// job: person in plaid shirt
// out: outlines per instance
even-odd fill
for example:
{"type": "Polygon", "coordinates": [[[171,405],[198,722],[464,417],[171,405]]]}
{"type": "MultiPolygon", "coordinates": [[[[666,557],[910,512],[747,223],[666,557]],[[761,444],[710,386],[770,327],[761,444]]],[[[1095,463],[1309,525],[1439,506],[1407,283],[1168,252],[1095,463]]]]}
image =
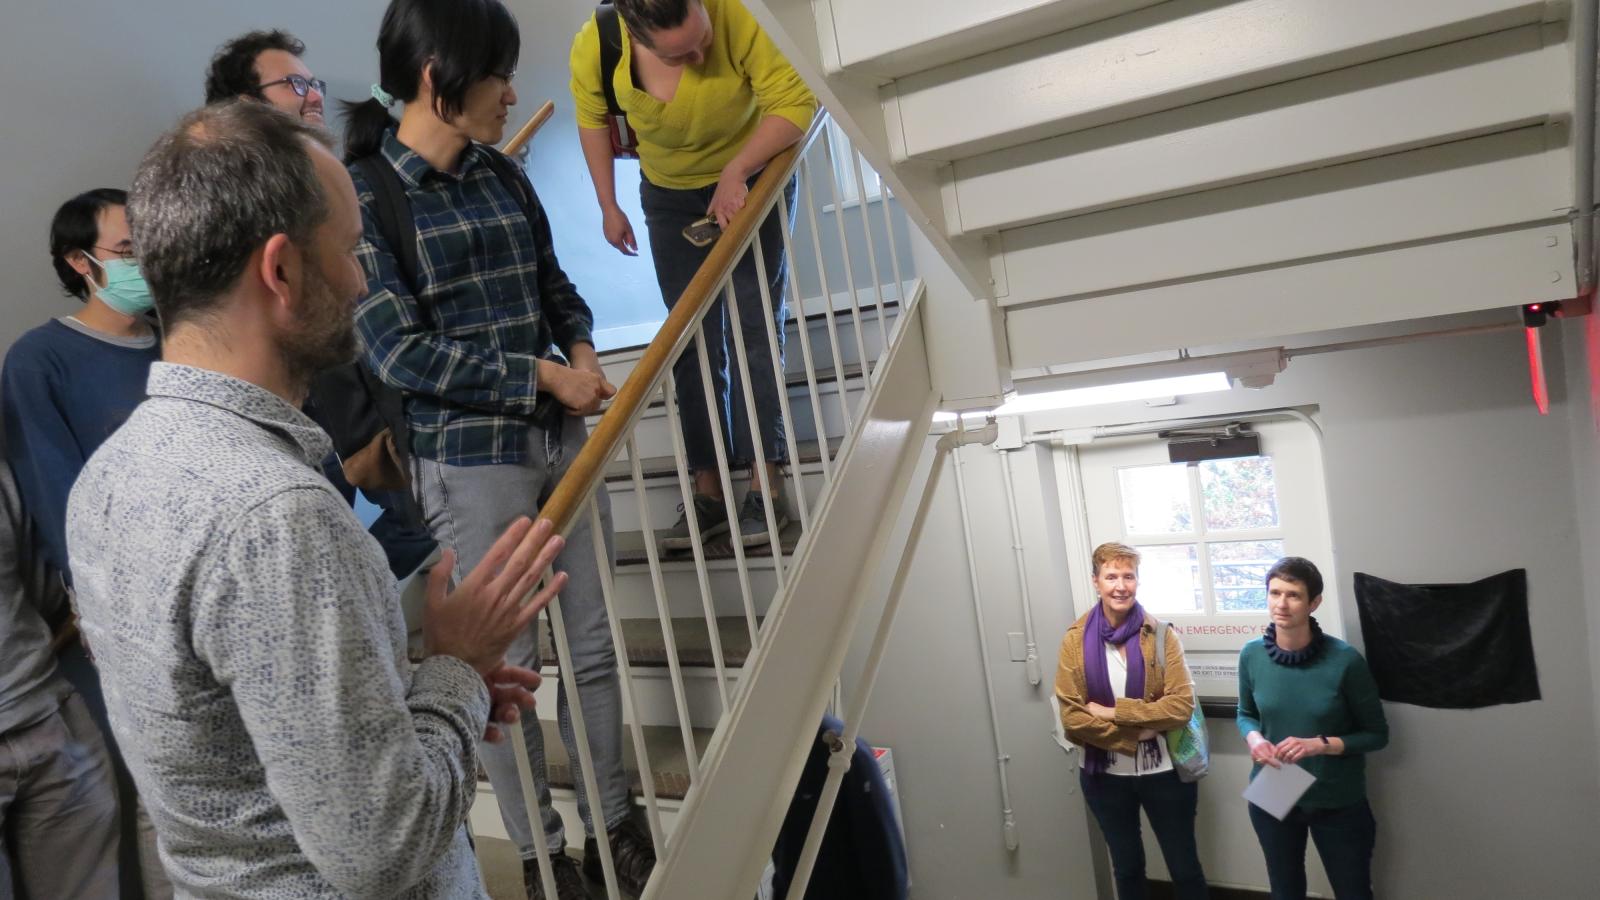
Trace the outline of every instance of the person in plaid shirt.
{"type": "MultiPolygon", "coordinates": [[[[365,235],[357,252],[368,278],[368,294],[356,312],[366,362],[384,382],[405,392],[414,489],[436,539],[457,552],[458,575],[474,566],[510,522],[539,508],[568,468],[586,439],[585,419],[616,391],[605,379],[592,343],[593,314],[555,258],[549,221],[521,170],[514,185],[497,173],[496,149],[517,94],[510,85],[519,52],[518,25],[499,0],[393,0],[379,32],[380,78],[369,100],[348,108],[346,155],[365,214],[365,235]],[[375,154],[398,174],[415,226],[417,272],[404,274],[377,221],[375,191],[355,161],[375,154]],[[397,99],[406,105],[398,122],[386,111],[397,99]]],[[[592,842],[597,817],[607,829],[621,883],[634,894],[642,890],[656,859],[648,837],[634,822],[623,764],[620,690],[593,542],[602,539],[611,556],[610,507],[601,487],[602,534],[594,534],[587,516],[581,517],[555,567],[569,576],[561,605],[573,658],[562,662],[563,676],[576,679],[601,797],[587,798],[582,777],[576,778],[581,818],[592,842]]],[[[529,896],[543,897],[516,763],[509,746],[485,745],[482,754],[508,832],[521,848],[529,896]]],[[[566,855],[563,822],[551,805],[539,721],[529,716],[523,723],[547,846],[554,854],[560,899],[587,897],[575,859],[566,855]]],[[[539,640],[534,625],[509,650],[508,663],[539,669],[539,640]]],[[[575,765],[579,757],[564,691],[558,709],[561,736],[575,765]]]]}

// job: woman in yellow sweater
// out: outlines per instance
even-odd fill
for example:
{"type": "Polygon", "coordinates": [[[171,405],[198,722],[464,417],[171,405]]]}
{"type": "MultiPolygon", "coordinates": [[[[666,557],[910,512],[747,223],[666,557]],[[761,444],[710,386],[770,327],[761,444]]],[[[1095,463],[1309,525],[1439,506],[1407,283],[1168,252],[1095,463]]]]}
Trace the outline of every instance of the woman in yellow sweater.
{"type": "MultiPolygon", "coordinates": [[[[616,100],[638,138],[641,172],[641,199],[658,281],[667,307],[673,307],[711,249],[692,245],[682,234],[686,225],[712,214],[723,228],[744,205],[749,185],[774,155],[800,140],[816,112],[816,99],[739,0],[615,0],[622,51],[612,79],[616,100]]],[[[760,227],[764,266],[779,338],[778,348],[769,347],[754,254],[747,254],[736,269],[733,281],[764,458],[758,466],[737,368],[731,361],[730,317],[720,296],[705,318],[708,360],[723,438],[732,467],[751,467],[750,487],[731,530],[746,547],[768,543],[765,507],[770,502],[780,529],[788,522],[788,510],[779,475],[788,455],[771,353],[782,355],[786,266],[779,215],[775,209],[760,227]]],[[[572,83],[580,137],[604,218],[605,239],[624,254],[634,255],[638,248],[630,221],[617,202],[597,22],[592,17],[576,36],[571,55],[572,83]]],[[[688,462],[694,476],[694,508],[703,540],[730,531],[696,351],[692,345],[674,367],[688,462]]],[[[686,512],[662,541],[665,550],[689,549],[691,540],[686,512]]],[[[795,185],[791,179],[783,198],[792,213],[795,185]]]]}

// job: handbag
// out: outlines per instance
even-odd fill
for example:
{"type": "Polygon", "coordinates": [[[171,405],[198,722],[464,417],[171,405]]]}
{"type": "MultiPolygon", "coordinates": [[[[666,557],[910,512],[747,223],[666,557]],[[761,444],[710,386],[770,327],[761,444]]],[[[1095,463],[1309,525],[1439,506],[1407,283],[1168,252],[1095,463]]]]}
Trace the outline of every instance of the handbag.
{"type": "Polygon", "coordinates": [[[614,82],[615,72],[620,62],[622,50],[621,27],[617,11],[610,0],[605,0],[596,9],[595,16],[599,38],[601,82],[608,109],[607,122],[613,158],[639,159],[637,138],[618,102],[614,82]]]}
{"type": "MultiPolygon", "coordinates": [[[[1188,722],[1163,734],[1173,767],[1181,781],[1188,783],[1196,782],[1205,776],[1209,769],[1209,757],[1208,740],[1203,712],[1197,699],[1188,722]]],[[[1160,622],[1157,631],[1156,665],[1159,670],[1165,673],[1165,640],[1168,623],[1160,622]]]]}

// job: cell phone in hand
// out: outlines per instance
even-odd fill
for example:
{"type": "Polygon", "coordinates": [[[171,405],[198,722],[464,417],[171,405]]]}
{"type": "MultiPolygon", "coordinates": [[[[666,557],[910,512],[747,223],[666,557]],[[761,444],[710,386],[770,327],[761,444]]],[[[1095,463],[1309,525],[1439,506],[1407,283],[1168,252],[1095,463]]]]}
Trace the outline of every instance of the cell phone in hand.
{"type": "Polygon", "coordinates": [[[683,229],[682,233],[684,238],[696,247],[702,248],[711,245],[721,236],[721,229],[714,216],[708,216],[690,224],[683,229]]]}

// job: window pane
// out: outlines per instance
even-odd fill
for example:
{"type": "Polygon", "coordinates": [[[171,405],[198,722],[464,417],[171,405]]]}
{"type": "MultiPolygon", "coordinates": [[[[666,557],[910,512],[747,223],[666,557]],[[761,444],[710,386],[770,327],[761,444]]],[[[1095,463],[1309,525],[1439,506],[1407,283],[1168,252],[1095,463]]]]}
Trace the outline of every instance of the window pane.
{"type": "Polygon", "coordinates": [[[1140,603],[1152,612],[1158,614],[1190,614],[1204,611],[1204,601],[1199,572],[1198,552],[1195,544],[1150,546],[1138,547],[1142,557],[1139,569],[1138,599],[1140,603]]]}
{"type": "Polygon", "coordinates": [[[1278,507],[1273,467],[1270,457],[1256,456],[1242,458],[1208,461],[1200,464],[1201,485],[1207,531],[1276,528],[1279,524],[1278,507]]]}
{"type": "Polygon", "coordinates": [[[1263,611],[1267,608],[1267,601],[1264,578],[1273,563],[1284,555],[1283,540],[1263,540],[1259,541],[1225,542],[1213,543],[1207,546],[1211,567],[1213,586],[1218,612],[1263,611]]]}
{"type": "Polygon", "coordinates": [[[1193,531],[1193,518],[1187,472],[1184,464],[1162,465],[1125,468],[1118,470],[1125,529],[1128,534],[1162,534],[1183,533],[1193,531]]]}

